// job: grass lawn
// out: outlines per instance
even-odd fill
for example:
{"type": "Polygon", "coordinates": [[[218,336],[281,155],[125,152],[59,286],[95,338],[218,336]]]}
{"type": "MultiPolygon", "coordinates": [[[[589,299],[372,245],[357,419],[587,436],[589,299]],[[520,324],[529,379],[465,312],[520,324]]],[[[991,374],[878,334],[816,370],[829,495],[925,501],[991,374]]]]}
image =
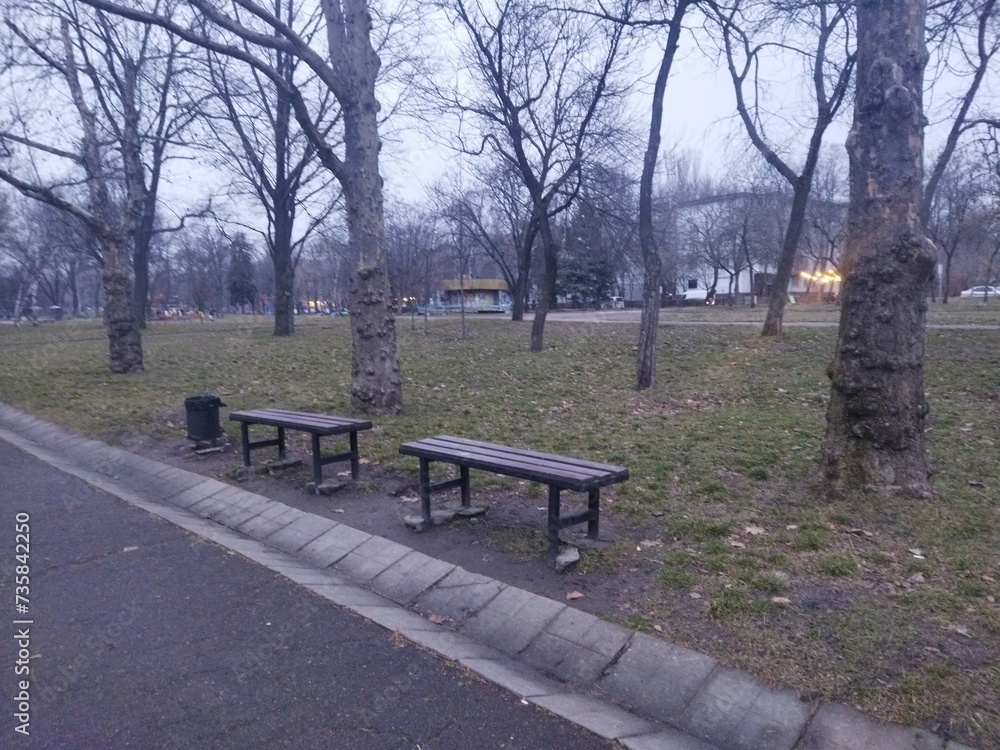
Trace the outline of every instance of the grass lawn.
{"type": "MultiPolygon", "coordinates": [[[[427,336],[406,317],[397,321],[407,414],[374,420],[376,428],[362,438],[365,455],[387,469],[415,472],[416,461],[397,455],[400,441],[446,432],[629,466],[632,479],[607,492],[606,512],[625,533],[605,550],[585,552],[583,567],[595,576],[648,576],[654,585],[622,620],[809,694],[844,701],[887,719],[921,725],[983,748],[1000,744],[1000,329],[928,329],[926,388],[931,407],[928,435],[936,500],[858,499],[829,504],[819,499],[815,474],[829,389],[826,373],[836,329],[787,327],[781,339],[762,339],[756,326],[667,326],[660,330],[658,389],[640,395],[633,389],[636,323],[549,323],[542,354],[527,352],[529,325],[472,315],[466,341],[455,318],[431,319],[427,336]]],[[[134,376],[113,376],[106,371],[107,339],[96,323],[69,322],[35,327],[0,326],[0,399],[90,436],[118,442],[128,433],[176,436],[184,423],[183,398],[196,393],[217,393],[231,410],[266,406],[346,413],[350,378],[349,320],[300,318],[293,338],[274,339],[270,319],[235,316],[212,322],[154,323],[144,338],[147,372],[134,376]]],[[[929,323],[1000,325],[1000,305],[954,299],[948,306],[932,305],[929,323]]],[[[763,310],[664,309],[662,322],[762,319],[763,310]]],[[[787,321],[835,321],[833,307],[800,305],[789,310],[787,321]]]]}

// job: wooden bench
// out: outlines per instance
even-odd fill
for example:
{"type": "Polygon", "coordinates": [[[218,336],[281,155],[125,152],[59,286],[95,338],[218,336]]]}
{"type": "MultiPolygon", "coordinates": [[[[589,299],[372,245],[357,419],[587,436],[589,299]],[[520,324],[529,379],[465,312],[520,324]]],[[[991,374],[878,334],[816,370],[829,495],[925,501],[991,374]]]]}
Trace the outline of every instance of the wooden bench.
{"type": "Polygon", "coordinates": [[[233,412],[229,415],[230,420],[240,422],[243,461],[246,468],[251,467],[250,451],[262,448],[277,446],[279,460],[285,460],[285,430],[290,429],[310,433],[312,448],[313,487],[317,493],[323,485],[322,467],[335,462],[350,461],[352,479],[358,480],[359,476],[358,431],[372,429],[370,421],[318,414],[277,409],[256,409],[233,412]],[[321,454],[320,436],[340,435],[349,434],[349,451],[328,455],[321,454]],[[277,428],[277,438],[250,442],[249,429],[250,425],[269,425],[277,428]]]}
{"type": "Polygon", "coordinates": [[[549,488],[547,532],[549,551],[552,555],[558,554],[560,529],[586,522],[588,537],[597,540],[599,532],[600,488],[627,480],[630,476],[627,468],[455,437],[443,435],[402,444],[399,449],[400,453],[420,458],[420,496],[423,521],[431,525],[430,493],[460,487],[461,503],[467,509],[470,505],[469,469],[476,469],[547,484],[549,488]],[[588,509],[563,516],[560,512],[560,490],[569,490],[588,493],[588,509]],[[431,485],[429,465],[433,460],[459,466],[460,477],[431,485]]]}

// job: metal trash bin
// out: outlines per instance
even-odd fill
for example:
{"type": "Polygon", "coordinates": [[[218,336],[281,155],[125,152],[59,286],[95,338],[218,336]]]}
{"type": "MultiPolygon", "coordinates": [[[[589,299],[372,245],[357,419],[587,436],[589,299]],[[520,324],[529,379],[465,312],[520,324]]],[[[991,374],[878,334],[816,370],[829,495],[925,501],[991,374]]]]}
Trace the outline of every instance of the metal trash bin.
{"type": "Polygon", "coordinates": [[[195,441],[215,441],[222,433],[219,416],[219,406],[226,406],[218,396],[208,394],[192,396],[185,398],[185,407],[188,438],[195,441]]]}

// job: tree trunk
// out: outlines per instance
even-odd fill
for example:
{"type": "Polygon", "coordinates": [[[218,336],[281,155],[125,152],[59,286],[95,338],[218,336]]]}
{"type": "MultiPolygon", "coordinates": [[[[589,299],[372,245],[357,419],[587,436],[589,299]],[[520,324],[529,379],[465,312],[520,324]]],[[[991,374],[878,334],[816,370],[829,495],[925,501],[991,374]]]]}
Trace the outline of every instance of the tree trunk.
{"type": "Polygon", "coordinates": [[[656,380],[656,351],[658,324],[660,305],[660,261],[658,252],[654,252],[644,256],[645,266],[645,273],[643,299],[643,306],[640,324],[637,369],[637,389],[641,390],[654,387],[656,380]]]}
{"type": "Polygon", "coordinates": [[[350,316],[353,342],[352,407],[359,412],[373,414],[397,414],[403,409],[401,379],[396,346],[395,323],[391,308],[391,297],[384,269],[384,228],[381,210],[382,202],[380,178],[376,170],[367,176],[364,169],[356,169],[350,188],[345,190],[351,251],[361,254],[360,261],[350,275],[350,316]]]}
{"type": "Polygon", "coordinates": [[[544,254],[544,274],[543,287],[540,291],[538,304],[534,317],[531,331],[530,352],[539,352],[543,350],[544,328],[548,311],[555,297],[557,270],[557,247],[552,234],[547,211],[543,211],[543,215],[540,221],[540,232],[542,237],[544,254]]]}
{"type": "Polygon", "coordinates": [[[365,0],[344,0],[324,3],[331,60],[335,72],[338,100],[342,106],[344,129],[344,160],[335,170],[344,192],[349,254],[351,261],[349,307],[352,336],[352,409],[369,414],[397,414],[403,411],[402,387],[390,290],[386,270],[386,248],[382,183],[379,168],[380,137],[378,131],[379,104],[375,95],[375,82],[381,62],[371,44],[371,15],[365,0]]]}
{"type": "Polygon", "coordinates": [[[942,304],[947,304],[949,299],[950,282],[951,278],[952,253],[947,253],[944,268],[942,292],[942,304]]]}
{"type": "Polygon", "coordinates": [[[133,293],[133,313],[137,326],[141,329],[146,328],[146,322],[149,294],[149,262],[150,238],[142,240],[141,231],[137,233],[133,251],[134,286],[133,293]]]}
{"type": "Polygon", "coordinates": [[[74,267],[68,277],[68,284],[71,297],[72,317],[79,317],[80,313],[79,283],[77,277],[78,269],[74,267]]]}
{"type": "Polygon", "coordinates": [[[822,464],[833,495],[869,492],[901,491],[925,498],[931,495],[923,429],[928,410],[923,382],[925,290],[934,268],[933,245],[925,235],[919,218],[922,194],[924,123],[922,108],[923,69],[928,59],[924,40],[925,3],[920,0],[862,0],[857,4],[858,76],[854,123],[848,141],[851,189],[847,244],[843,265],[843,300],[837,346],[829,372],[832,383],[822,464]]]}
{"type": "Polygon", "coordinates": [[[537,232],[534,216],[530,221],[518,252],[517,267],[517,277],[513,291],[512,310],[512,321],[518,322],[523,321],[524,313],[527,306],[528,294],[530,283],[530,270],[532,250],[537,232]]]}
{"type": "Polygon", "coordinates": [[[761,336],[781,336],[783,327],[783,315],[788,296],[788,289],[801,235],[803,230],[815,163],[815,158],[807,159],[807,165],[802,174],[795,182],[793,194],[793,201],[788,223],[768,305],[767,312],[761,336]]]}
{"type": "MultiPolygon", "coordinates": [[[[273,119],[275,151],[273,200],[274,224],[270,250],[275,274],[275,297],[274,336],[291,336],[294,332],[294,293],[295,264],[292,254],[292,241],[295,213],[295,191],[288,174],[288,153],[290,137],[291,107],[290,97],[281,87],[277,87],[275,109],[273,119]],[[279,298],[286,302],[280,306],[276,303],[279,298]]],[[[279,53],[277,66],[286,80],[291,80],[293,70],[289,56],[279,53]]],[[[276,15],[280,17],[280,3],[275,3],[276,15]]]]}
{"type": "Polygon", "coordinates": [[[527,286],[528,281],[526,275],[519,273],[512,295],[512,312],[511,319],[516,322],[523,321],[525,306],[526,308],[527,286]]]}
{"type": "Polygon", "coordinates": [[[294,271],[288,259],[283,259],[275,254],[272,259],[274,274],[274,323],[273,336],[291,336],[294,330],[294,271]]]}
{"type": "Polygon", "coordinates": [[[654,87],[650,126],[640,182],[639,203],[639,237],[644,266],[644,288],[637,357],[637,389],[642,390],[654,387],[656,376],[656,349],[659,313],[661,301],[661,260],[655,243],[652,216],[652,201],[653,185],[661,138],[663,103],[666,85],[680,39],[682,18],[688,7],[689,2],[678,2],[664,49],[654,87]]]}
{"type": "Polygon", "coordinates": [[[133,297],[123,243],[108,239],[102,242],[104,263],[102,278],[105,299],[104,310],[104,320],[109,341],[109,370],[114,373],[128,373],[143,371],[143,355],[140,330],[136,323],[133,308],[133,297]]]}
{"type": "Polygon", "coordinates": [[[391,307],[391,296],[385,268],[385,236],[383,213],[382,181],[378,169],[379,138],[377,132],[377,105],[373,95],[368,106],[360,110],[345,109],[345,142],[347,146],[345,169],[348,176],[344,187],[350,250],[355,262],[350,279],[350,314],[353,344],[352,405],[358,412],[372,414],[397,414],[403,410],[401,378],[396,345],[395,322],[391,307]]]}

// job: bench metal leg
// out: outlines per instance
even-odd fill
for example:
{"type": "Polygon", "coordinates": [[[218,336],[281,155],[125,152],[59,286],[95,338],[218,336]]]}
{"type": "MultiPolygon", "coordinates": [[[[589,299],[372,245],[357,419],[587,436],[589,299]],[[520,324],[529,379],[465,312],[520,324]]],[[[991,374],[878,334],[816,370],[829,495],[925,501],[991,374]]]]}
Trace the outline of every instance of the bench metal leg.
{"type": "Polygon", "coordinates": [[[559,535],[561,526],[560,521],[560,490],[557,486],[550,485],[548,499],[548,522],[547,527],[548,549],[550,555],[554,557],[558,555],[560,539],[559,535]]]}
{"type": "Polygon", "coordinates": [[[468,509],[471,505],[470,474],[469,466],[460,466],[460,476],[461,482],[460,486],[461,496],[461,506],[468,509]]]}
{"type": "Polygon", "coordinates": [[[423,519],[428,526],[432,524],[430,505],[430,493],[431,495],[430,483],[429,460],[424,458],[420,458],[419,477],[421,505],[421,510],[423,519]]]}
{"type": "Polygon", "coordinates": [[[251,465],[250,456],[249,426],[246,422],[240,422],[241,436],[241,443],[244,467],[248,469],[251,465]]]}
{"type": "Polygon", "coordinates": [[[590,514],[588,521],[587,535],[590,539],[597,540],[599,536],[599,517],[600,495],[600,488],[589,490],[588,499],[588,510],[590,514]]]}
{"type": "Polygon", "coordinates": [[[320,436],[316,433],[311,434],[312,453],[313,475],[314,490],[318,493],[323,482],[322,475],[322,458],[320,450],[320,436]]]}
{"type": "Polygon", "coordinates": [[[286,456],[285,427],[277,427],[278,437],[278,457],[279,461],[285,460],[286,456]]]}
{"type": "Polygon", "coordinates": [[[350,460],[352,480],[359,480],[359,462],[358,439],[356,430],[349,433],[350,452],[351,456],[350,460]]]}

